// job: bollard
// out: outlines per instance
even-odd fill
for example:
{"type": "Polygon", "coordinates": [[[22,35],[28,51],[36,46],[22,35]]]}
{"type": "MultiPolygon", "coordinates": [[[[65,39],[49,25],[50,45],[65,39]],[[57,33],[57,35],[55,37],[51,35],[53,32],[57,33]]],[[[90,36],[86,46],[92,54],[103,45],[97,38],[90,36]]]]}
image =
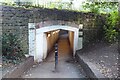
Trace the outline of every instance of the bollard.
{"type": "Polygon", "coordinates": [[[55,71],[59,70],[57,69],[58,67],[58,44],[56,42],[55,47],[55,71]]]}

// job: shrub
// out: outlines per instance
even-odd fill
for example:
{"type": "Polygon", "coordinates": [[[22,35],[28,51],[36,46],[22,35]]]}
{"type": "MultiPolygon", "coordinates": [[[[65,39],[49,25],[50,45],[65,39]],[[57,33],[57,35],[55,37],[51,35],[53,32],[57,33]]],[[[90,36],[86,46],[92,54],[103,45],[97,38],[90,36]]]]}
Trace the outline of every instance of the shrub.
{"type": "Polygon", "coordinates": [[[119,17],[118,19],[119,15],[118,17],[118,11],[114,11],[112,12],[111,12],[109,16],[107,18],[106,24],[108,24],[104,26],[105,33],[105,37],[107,41],[111,43],[117,41],[118,31],[117,33],[116,29],[118,25],[119,20],[118,22],[119,17]]]}
{"type": "Polygon", "coordinates": [[[5,59],[3,58],[10,60],[14,60],[12,61],[16,60],[20,60],[23,56],[24,58],[24,53],[20,46],[20,39],[19,39],[17,34],[10,33],[8,34],[3,34],[2,37],[2,50],[3,60],[5,59]]]}

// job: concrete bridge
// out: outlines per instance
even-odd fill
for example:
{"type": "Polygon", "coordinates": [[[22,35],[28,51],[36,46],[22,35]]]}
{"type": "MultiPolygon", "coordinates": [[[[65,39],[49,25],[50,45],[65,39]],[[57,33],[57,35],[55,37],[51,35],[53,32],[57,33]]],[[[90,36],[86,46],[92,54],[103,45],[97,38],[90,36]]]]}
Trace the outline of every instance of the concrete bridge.
{"type": "Polygon", "coordinates": [[[46,21],[38,23],[29,23],[29,54],[32,56],[34,56],[34,60],[37,62],[39,62],[46,58],[48,54],[51,50],[52,49],[53,49],[54,44],[58,41],[59,37],[59,34],[60,30],[67,30],[68,32],[68,38],[70,45],[74,57],[76,52],[76,51],[80,49],[82,49],[82,37],[83,33],[82,31],[83,25],[81,24],[79,25],[72,22],[66,21],[62,21],[58,20],[56,21],[46,21]]]}

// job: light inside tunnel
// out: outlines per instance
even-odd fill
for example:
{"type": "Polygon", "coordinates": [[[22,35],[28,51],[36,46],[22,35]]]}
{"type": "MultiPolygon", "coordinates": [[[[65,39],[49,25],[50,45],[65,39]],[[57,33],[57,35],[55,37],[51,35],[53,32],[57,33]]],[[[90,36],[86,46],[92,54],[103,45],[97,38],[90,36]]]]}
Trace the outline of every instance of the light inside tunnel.
{"type": "MultiPolygon", "coordinates": [[[[33,48],[29,54],[34,56],[35,61],[39,62],[46,58],[49,52],[53,49],[54,45],[59,39],[60,38],[61,38],[62,36],[63,39],[67,37],[70,44],[70,48],[73,50],[70,52],[74,53],[72,55],[74,56],[75,55],[75,51],[78,50],[78,43],[77,45],[78,41],[78,34],[79,28],[75,28],[68,26],[63,26],[57,25],[53,26],[47,27],[36,29],[36,32],[34,33],[35,35],[35,45],[32,44],[28,45],[30,46],[30,49],[33,48]],[[60,36],[61,30],[64,30],[68,32],[65,32],[67,34],[63,35],[65,36],[61,35],[61,37],[60,36]],[[34,46],[32,47],[31,45],[32,45],[34,46]],[[53,34],[54,32],[54,36],[53,34]]],[[[33,27],[33,24],[32,24],[28,26],[32,27],[30,26],[32,25],[33,27]]],[[[33,37],[29,38],[29,41],[31,38],[33,37]]],[[[62,32],[62,34],[63,34],[64,32],[62,32]]]]}
{"type": "Polygon", "coordinates": [[[55,31],[55,33],[58,33],[58,31],[55,31]]]}
{"type": "Polygon", "coordinates": [[[47,37],[50,37],[52,35],[48,34],[47,37]]]}
{"type": "Polygon", "coordinates": [[[52,33],[55,34],[55,32],[52,33]]]}
{"type": "MultiPolygon", "coordinates": [[[[58,29],[55,30],[47,31],[43,34],[45,34],[47,38],[45,39],[48,41],[44,42],[46,41],[43,42],[46,43],[47,47],[46,46],[47,53],[45,53],[45,56],[47,56],[47,54],[51,52],[53,48],[55,43],[58,41],[58,37],[59,31],[58,29]]],[[[44,36],[44,38],[45,38],[45,37],[44,36]]],[[[45,47],[44,46],[44,48],[45,48],[45,47]]]]}

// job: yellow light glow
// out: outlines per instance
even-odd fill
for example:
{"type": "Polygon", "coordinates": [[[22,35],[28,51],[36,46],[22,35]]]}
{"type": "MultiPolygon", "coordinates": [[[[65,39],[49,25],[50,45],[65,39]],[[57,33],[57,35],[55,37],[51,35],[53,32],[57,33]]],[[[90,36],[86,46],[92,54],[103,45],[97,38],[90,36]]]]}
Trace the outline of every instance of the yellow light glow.
{"type": "Polygon", "coordinates": [[[55,34],[55,32],[52,33],[55,34]]]}
{"type": "Polygon", "coordinates": [[[47,37],[50,37],[51,35],[49,33],[47,37]]]}
{"type": "Polygon", "coordinates": [[[57,33],[58,33],[58,31],[54,31],[57,33]]]}

